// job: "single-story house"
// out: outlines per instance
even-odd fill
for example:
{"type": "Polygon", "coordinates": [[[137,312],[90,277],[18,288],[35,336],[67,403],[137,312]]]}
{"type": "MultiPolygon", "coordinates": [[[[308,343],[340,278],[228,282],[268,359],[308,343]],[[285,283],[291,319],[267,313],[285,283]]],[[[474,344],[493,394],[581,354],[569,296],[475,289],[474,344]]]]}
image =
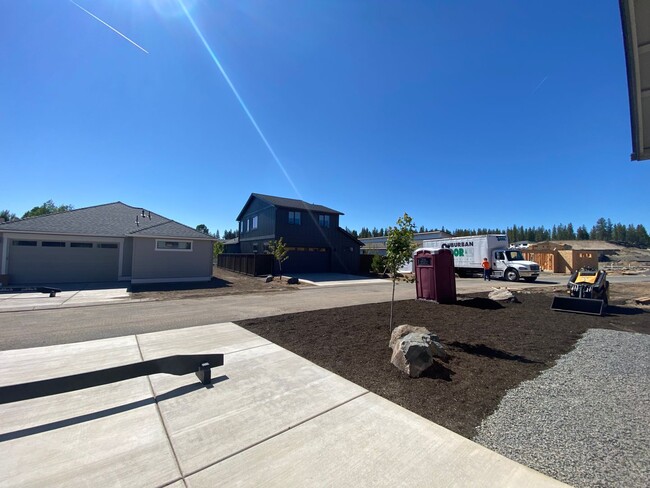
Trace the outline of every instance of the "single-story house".
{"type": "Polygon", "coordinates": [[[0,223],[0,275],[10,284],[82,283],[123,281],[137,283],[210,281],[212,274],[212,254],[214,238],[148,210],[116,202],[107,204],[9,222],[0,223]]]}
{"type": "MultiPolygon", "coordinates": [[[[388,237],[387,235],[384,236],[362,238],[358,239],[364,244],[363,254],[386,256],[386,245],[388,237]]],[[[414,233],[413,240],[414,244],[417,248],[422,247],[424,241],[442,238],[449,238],[453,235],[443,231],[430,231],[426,232],[422,232],[414,233]]]]}
{"type": "Polygon", "coordinates": [[[252,193],[245,204],[237,218],[239,225],[239,237],[237,241],[227,243],[226,247],[229,252],[262,254],[268,251],[269,241],[282,239],[288,250],[288,258],[282,265],[283,272],[289,273],[326,272],[349,273],[359,273],[361,242],[339,226],[339,218],[343,213],[324,206],[305,202],[301,200],[252,193]]]}

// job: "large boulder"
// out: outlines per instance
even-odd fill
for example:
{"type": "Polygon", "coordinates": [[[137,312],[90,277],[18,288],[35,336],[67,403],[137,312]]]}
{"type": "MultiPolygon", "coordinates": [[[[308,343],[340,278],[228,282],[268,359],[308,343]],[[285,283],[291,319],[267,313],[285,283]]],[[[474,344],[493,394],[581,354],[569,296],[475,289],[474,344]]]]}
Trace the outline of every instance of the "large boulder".
{"type": "Polygon", "coordinates": [[[425,328],[406,325],[396,328],[391,337],[391,341],[393,352],[391,359],[391,363],[401,371],[413,378],[419,377],[427,369],[433,364],[436,357],[447,360],[448,356],[443,347],[438,341],[438,337],[430,332],[425,328]]]}
{"type": "Polygon", "coordinates": [[[519,302],[515,296],[511,291],[506,288],[496,288],[488,294],[488,298],[494,301],[509,302],[519,302]]]}
{"type": "Polygon", "coordinates": [[[431,334],[434,340],[438,341],[439,339],[435,335],[430,333],[428,329],[421,327],[414,326],[407,324],[403,324],[393,329],[389,343],[389,348],[394,349],[395,344],[399,341],[405,336],[411,333],[418,333],[431,334]]]}

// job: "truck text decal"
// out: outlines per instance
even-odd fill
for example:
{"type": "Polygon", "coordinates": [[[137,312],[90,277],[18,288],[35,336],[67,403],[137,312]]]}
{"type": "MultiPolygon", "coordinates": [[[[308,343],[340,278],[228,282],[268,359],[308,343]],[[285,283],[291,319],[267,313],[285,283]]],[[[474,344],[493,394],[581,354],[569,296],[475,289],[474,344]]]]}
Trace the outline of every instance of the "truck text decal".
{"type": "Polygon", "coordinates": [[[444,243],[440,246],[443,248],[462,247],[468,247],[473,246],[474,243],[471,241],[466,241],[464,242],[460,241],[458,242],[444,243]]]}

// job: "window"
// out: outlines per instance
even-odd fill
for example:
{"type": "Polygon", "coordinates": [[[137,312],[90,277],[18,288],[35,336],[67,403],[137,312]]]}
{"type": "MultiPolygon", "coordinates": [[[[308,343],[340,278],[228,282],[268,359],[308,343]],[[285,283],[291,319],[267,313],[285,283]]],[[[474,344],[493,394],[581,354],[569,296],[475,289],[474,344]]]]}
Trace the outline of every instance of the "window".
{"type": "Polygon", "coordinates": [[[115,243],[100,243],[96,246],[99,248],[110,249],[115,249],[119,246],[115,243]]]}
{"type": "Polygon", "coordinates": [[[169,251],[192,251],[192,241],[176,241],[156,240],[156,250],[169,251]]]}
{"type": "Polygon", "coordinates": [[[92,248],[93,246],[93,244],[92,243],[80,242],[71,242],[70,245],[70,247],[75,248],[92,248]]]}
{"type": "Polygon", "coordinates": [[[319,222],[320,226],[327,228],[331,227],[330,226],[330,216],[328,215],[319,215],[319,222]]]}
{"type": "Polygon", "coordinates": [[[37,241],[13,241],[13,245],[18,246],[29,246],[33,247],[37,246],[37,241]]]}
{"type": "Polygon", "coordinates": [[[288,222],[290,224],[300,225],[301,223],[301,212],[291,211],[288,212],[289,215],[288,222]]]}
{"type": "Polygon", "coordinates": [[[42,247],[65,247],[65,242],[57,241],[43,241],[42,243],[42,247]]]}
{"type": "Polygon", "coordinates": [[[250,230],[254,230],[257,229],[258,225],[258,216],[254,216],[252,219],[252,229],[250,230]]]}

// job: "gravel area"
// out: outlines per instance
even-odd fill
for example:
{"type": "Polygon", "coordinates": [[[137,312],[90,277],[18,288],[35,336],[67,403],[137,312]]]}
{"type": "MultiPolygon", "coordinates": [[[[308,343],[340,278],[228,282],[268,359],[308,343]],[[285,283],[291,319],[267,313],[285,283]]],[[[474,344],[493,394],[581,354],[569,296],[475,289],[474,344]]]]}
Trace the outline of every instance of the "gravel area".
{"type": "Polygon", "coordinates": [[[494,413],[483,421],[477,432],[475,441],[512,459],[557,479],[577,487],[650,487],[650,335],[591,328],[577,343],[574,350],[560,358],[555,366],[507,393],[494,413]]]}

